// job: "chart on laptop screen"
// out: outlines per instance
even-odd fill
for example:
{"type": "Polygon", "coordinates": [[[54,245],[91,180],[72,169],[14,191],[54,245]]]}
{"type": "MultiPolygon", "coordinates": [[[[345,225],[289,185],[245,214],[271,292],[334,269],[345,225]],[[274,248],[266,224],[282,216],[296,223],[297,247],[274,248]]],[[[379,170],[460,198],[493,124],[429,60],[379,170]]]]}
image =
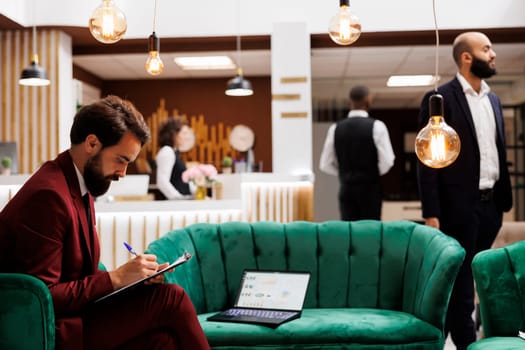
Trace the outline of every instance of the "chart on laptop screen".
{"type": "Polygon", "coordinates": [[[300,310],[303,304],[305,291],[308,285],[309,275],[302,273],[284,273],[272,272],[246,271],[242,281],[241,289],[236,306],[241,307],[289,310],[300,310]]]}

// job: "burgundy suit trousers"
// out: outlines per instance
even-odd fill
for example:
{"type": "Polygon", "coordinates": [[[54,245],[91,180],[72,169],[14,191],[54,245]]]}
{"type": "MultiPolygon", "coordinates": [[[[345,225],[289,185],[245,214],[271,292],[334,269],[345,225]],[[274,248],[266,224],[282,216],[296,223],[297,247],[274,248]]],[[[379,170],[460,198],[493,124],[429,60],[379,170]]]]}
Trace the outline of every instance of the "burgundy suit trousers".
{"type": "Polygon", "coordinates": [[[173,284],[156,284],[152,285],[143,285],[136,288],[111,297],[102,302],[90,306],[83,317],[83,332],[85,349],[116,349],[120,348],[128,350],[137,349],[175,349],[180,350],[189,349],[193,350],[210,349],[207,340],[198,321],[194,307],[190,299],[182,288],[173,284]]]}

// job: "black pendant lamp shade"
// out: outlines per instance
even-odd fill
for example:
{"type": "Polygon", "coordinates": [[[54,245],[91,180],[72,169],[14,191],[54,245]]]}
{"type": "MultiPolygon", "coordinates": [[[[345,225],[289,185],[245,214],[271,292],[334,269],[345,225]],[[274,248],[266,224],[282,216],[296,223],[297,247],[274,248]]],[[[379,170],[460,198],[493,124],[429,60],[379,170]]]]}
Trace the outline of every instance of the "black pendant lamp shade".
{"type": "Polygon", "coordinates": [[[237,74],[234,78],[230,79],[227,83],[227,87],[224,93],[229,96],[248,96],[253,95],[253,91],[251,82],[243,77],[241,69],[238,69],[237,74]]]}
{"type": "Polygon", "coordinates": [[[32,36],[33,56],[32,60],[31,65],[23,70],[19,82],[20,85],[29,86],[46,86],[50,84],[47,73],[45,69],[39,65],[39,61],[37,51],[37,43],[36,26],[33,26],[32,31],[32,36]]]}
{"type": "Polygon", "coordinates": [[[34,55],[31,65],[27,67],[22,71],[21,76],[19,82],[20,85],[31,86],[46,86],[50,84],[46,70],[38,64],[38,56],[34,55]]]}

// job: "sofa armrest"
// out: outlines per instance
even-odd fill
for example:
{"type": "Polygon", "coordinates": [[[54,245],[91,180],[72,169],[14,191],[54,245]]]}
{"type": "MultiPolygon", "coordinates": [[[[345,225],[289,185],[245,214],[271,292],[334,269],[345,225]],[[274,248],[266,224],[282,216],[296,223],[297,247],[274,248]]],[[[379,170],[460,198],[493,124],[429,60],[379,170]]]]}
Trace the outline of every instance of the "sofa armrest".
{"type": "Polygon", "coordinates": [[[13,349],[17,350],[28,349],[54,349],[55,339],[55,322],[53,305],[51,295],[49,289],[42,281],[37,278],[27,274],[5,273],[0,273],[0,349],[13,349]]]}
{"type": "Polygon", "coordinates": [[[480,303],[481,320],[485,337],[504,336],[515,336],[525,325],[525,281],[524,277],[525,269],[525,241],[520,241],[505,247],[485,250],[475,255],[472,262],[472,271],[480,303]]]}
{"type": "Polygon", "coordinates": [[[444,329],[445,319],[454,282],[466,255],[465,251],[456,240],[429,226],[420,225],[416,227],[412,237],[413,253],[411,259],[413,267],[409,270],[414,272],[412,278],[408,278],[409,284],[405,286],[405,296],[410,295],[409,302],[413,303],[413,309],[409,306],[408,311],[420,318],[434,325],[440,329],[444,329]]]}

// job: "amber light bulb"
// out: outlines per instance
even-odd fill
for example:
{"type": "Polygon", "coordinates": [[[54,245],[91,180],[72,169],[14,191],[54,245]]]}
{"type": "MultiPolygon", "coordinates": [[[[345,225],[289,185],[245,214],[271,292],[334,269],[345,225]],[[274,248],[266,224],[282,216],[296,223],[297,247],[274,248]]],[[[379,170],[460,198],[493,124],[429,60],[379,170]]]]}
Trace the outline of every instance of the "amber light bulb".
{"type": "Polygon", "coordinates": [[[357,41],[361,34],[361,24],[359,18],[349,11],[349,0],[340,0],[340,11],[330,20],[329,27],[329,36],[334,42],[340,45],[349,45],[357,41]]]}
{"type": "Polygon", "coordinates": [[[433,168],[443,168],[453,163],[457,158],[459,154],[461,145],[459,137],[456,131],[446,123],[443,114],[443,97],[437,93],[430,96],[429,101],[430,118],[428,123],[424,128],[420,130],[416,137],[415,144],[416,155],[421,162],[427,166],[433,168]]]}
{"type": "Polygon", "coordinates": [[[149,38],[149,55],[145,66],[148,73],[152,75],[157,75],[161,73],[164,69],[164,65],[160,57],[159,51],[160,45],[159,40],[154,31],[149,38]]]}
{"type": "Polygon", "coordinates": [[[115,43],[123,37],[127,29],[127,22],[124,13],[114,4],[113,0],[103,0],[101,4],[95,9],[89,20],[89,29],[94,38],[100,42],[107,44],[115,43]]]}

